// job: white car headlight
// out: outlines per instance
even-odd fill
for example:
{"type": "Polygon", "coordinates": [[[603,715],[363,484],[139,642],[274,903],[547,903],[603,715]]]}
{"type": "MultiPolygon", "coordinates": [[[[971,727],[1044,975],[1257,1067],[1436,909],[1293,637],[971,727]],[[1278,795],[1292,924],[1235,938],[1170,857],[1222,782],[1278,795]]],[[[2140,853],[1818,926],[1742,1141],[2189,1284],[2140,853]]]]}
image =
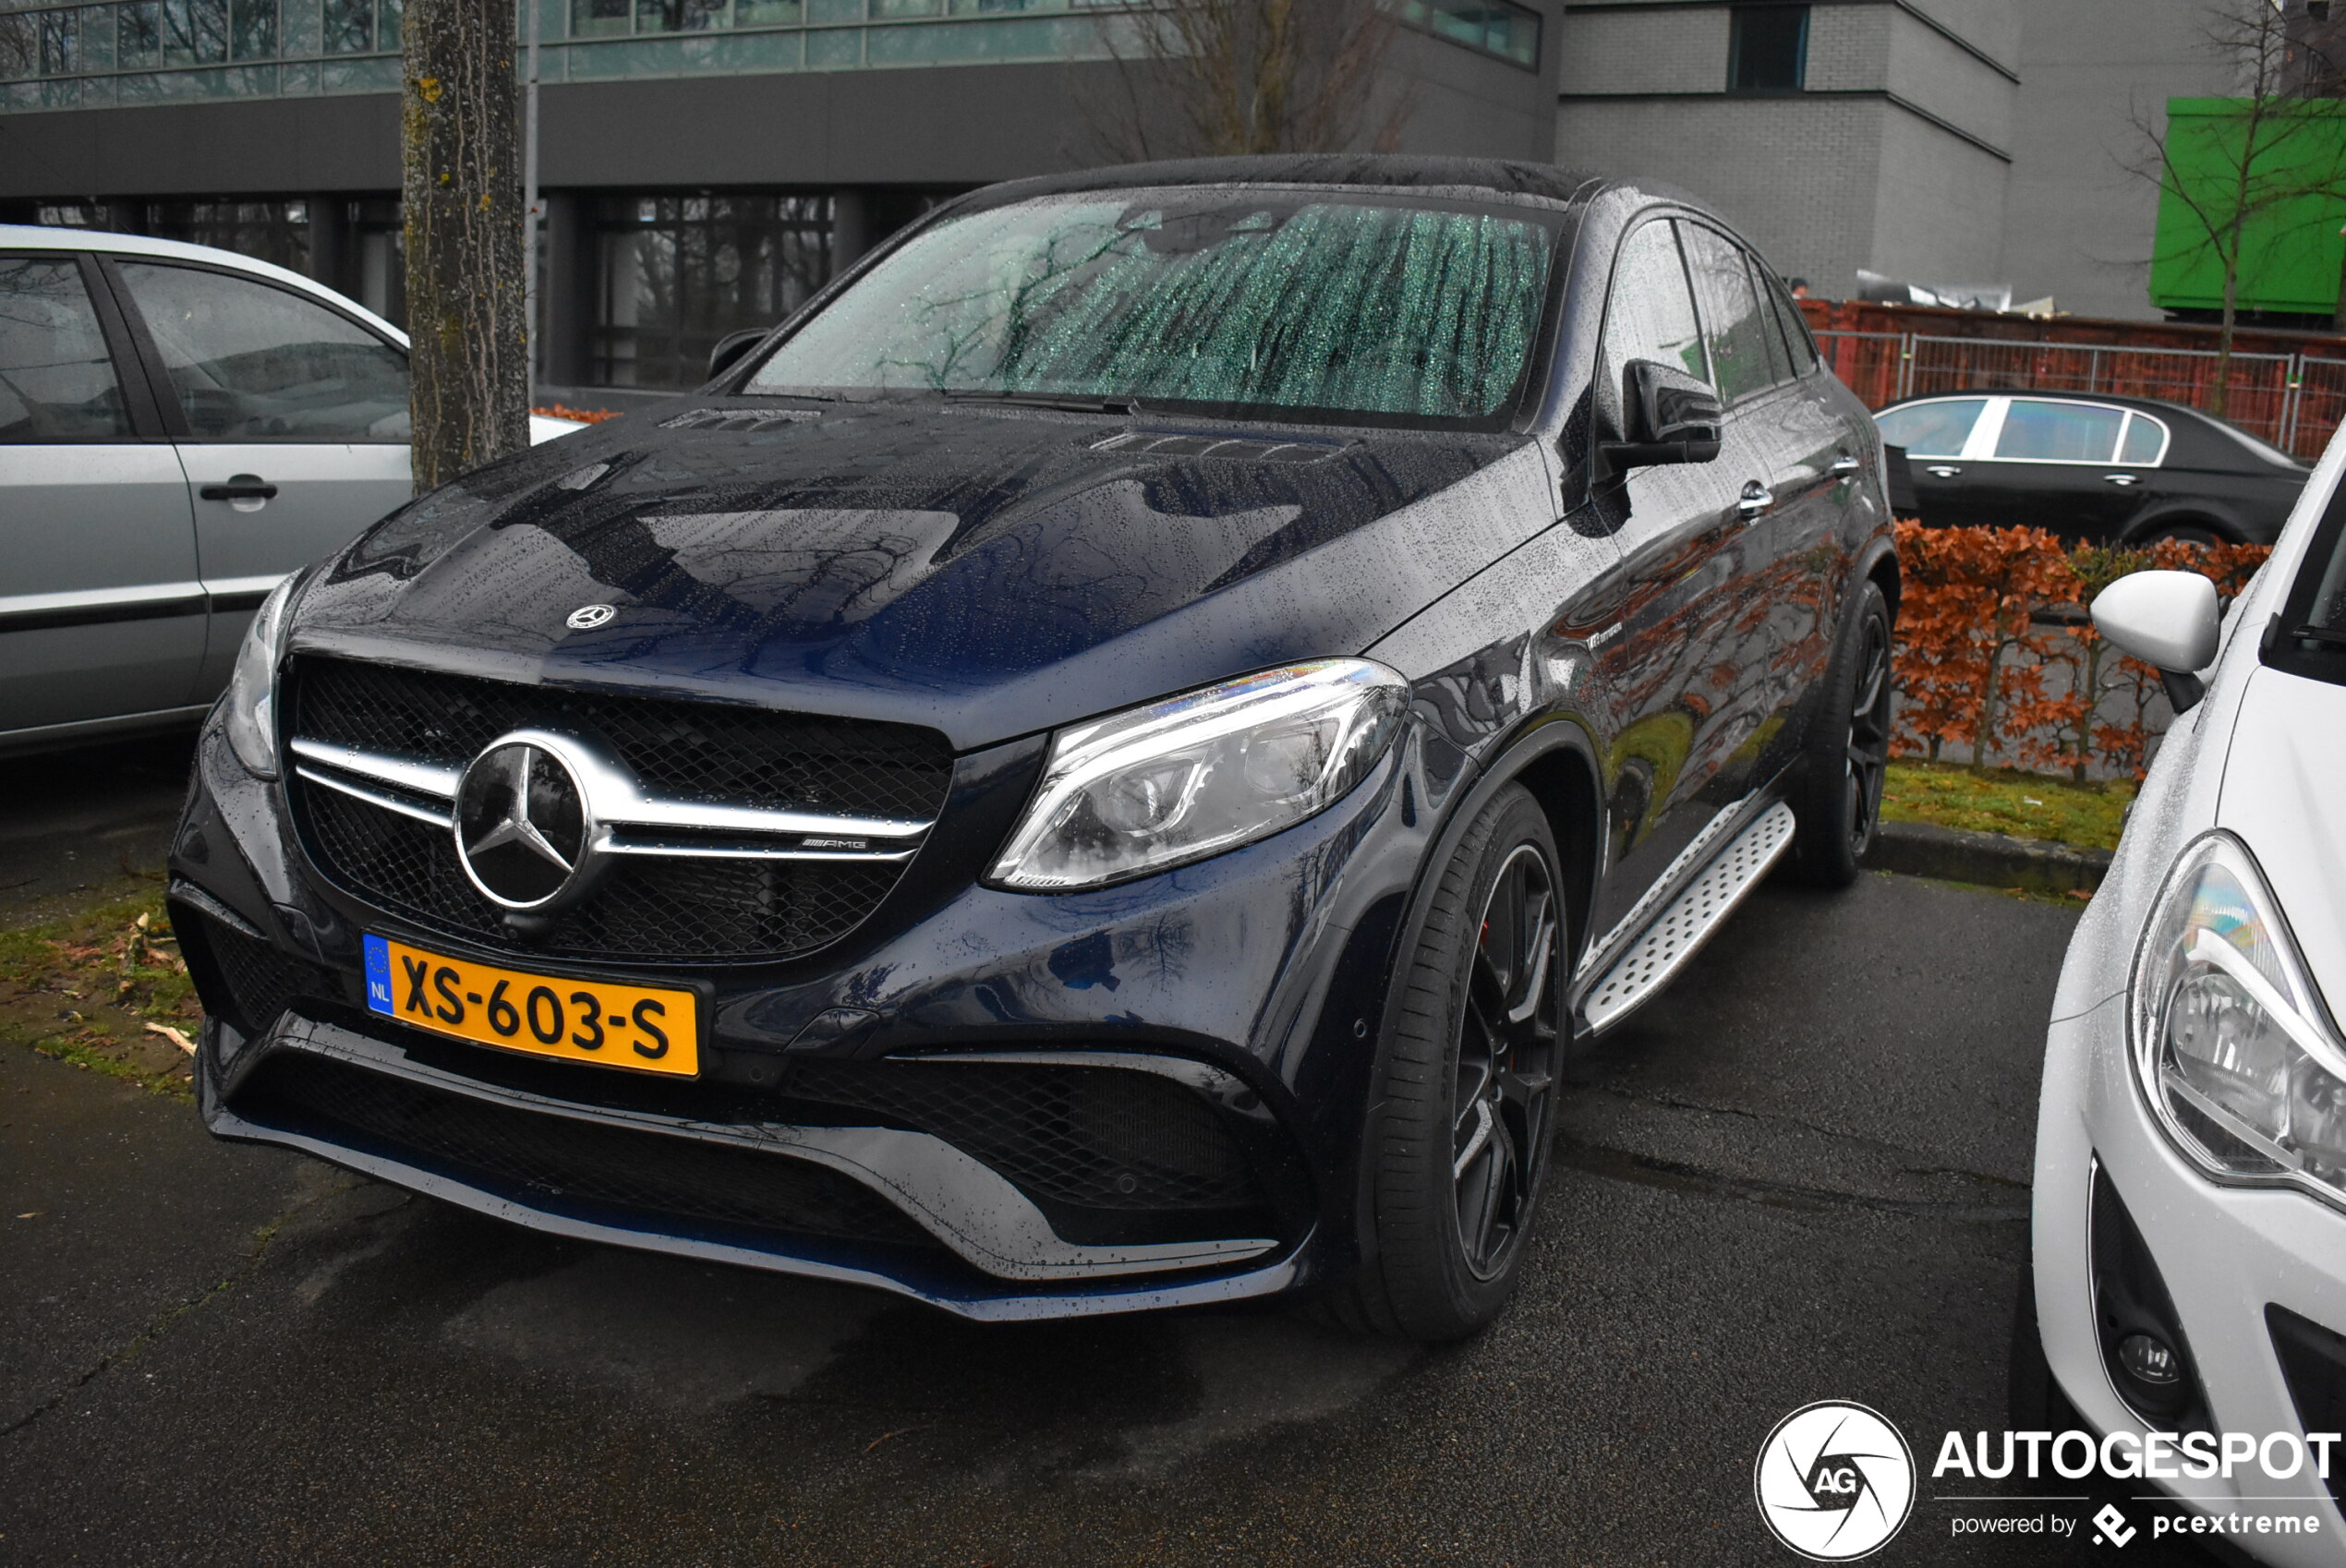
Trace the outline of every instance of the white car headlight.
{"type": "Polygon", "coordinates": [[[1306,662],[1224,682],[1062,730],[1054,739],[1042,784],[987,879],[1006,888],[1056,892],[1097,887],[1203,859],[1271,835],[1312,816],[1342,798],[1367,776],[1392,742],[1408,706],[1408,683],[1394,671],[1366,659],[1338,658],[1306,662]]]}
{"type": "Polygon", "coordinates": [[[2227,833],[2212,832],[2195,841],[2183,853],[2159,897],[2137,957],[2130,1000],[2137,1076],[2178,1147],[2213,1176],[2246,1182],[2288,1184],[2346,1203],[2346,1055],[2300,959],[2272,895],[2245,848],[2227,833]]]}
{"type": "Polygon", "coordinates": [[[273,779],[279,767],[275,703],[278,670],[290,616],[288,610],[300,573],[289,573],[270,594],[255,614],[234,663],[226,695],[225,730],[233,749],[246,767],[259,777],[273,779]]]}

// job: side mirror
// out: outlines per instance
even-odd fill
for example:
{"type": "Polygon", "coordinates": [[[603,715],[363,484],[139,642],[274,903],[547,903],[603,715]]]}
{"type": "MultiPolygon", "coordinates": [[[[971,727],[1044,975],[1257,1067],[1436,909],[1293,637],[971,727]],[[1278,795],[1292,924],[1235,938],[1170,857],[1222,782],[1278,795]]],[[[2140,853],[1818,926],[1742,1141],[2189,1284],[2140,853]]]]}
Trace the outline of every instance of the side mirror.
{"type": "Polygon", "coordinates": [[[2198,704],[2206,691],[2195,673],[2214,661],[2219,635],[2219,612],[2215,586],[2208,578],[2191,572],[2145,571],[2118,579],[2095,597],[2090,609],[2097,629],[2122,652],[2157,668],[2170,700],[2178,716],[2198,704]]]}
{"type": "Polygon", "coordinates": [[[1685,372],[1650,360],[1633,360],[1624,368],[1624,408],[1627,440],[1599,444],[1596,453],[1599,483],[1610,482],[1636,466],[1712,462],[1721,452],[1723,409],[1713,388],[1685,372]]]}
{"type": "Polygon", "coordinates": [[[771,328],[753,328],[735,332],[720,340],[711,352],[708,362],[707,378],[713,380],[741,360],[745,355],[767,336],[771,328]]]}

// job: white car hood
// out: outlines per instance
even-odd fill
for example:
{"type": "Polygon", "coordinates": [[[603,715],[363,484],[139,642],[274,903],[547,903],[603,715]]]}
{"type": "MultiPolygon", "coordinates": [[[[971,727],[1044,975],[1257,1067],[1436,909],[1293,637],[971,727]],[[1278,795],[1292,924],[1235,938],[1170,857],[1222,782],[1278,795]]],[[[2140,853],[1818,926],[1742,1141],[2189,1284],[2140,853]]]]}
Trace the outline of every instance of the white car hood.
{"type": "Polygon", "coordinates": [[[2274,892],[2307,969],[2338,1019],[2346,1002],[2346,803],[2340,799],[2346,785],[2346,687],[2262,668],[2255,670],[2242,698],[2224,773],[2217,822],[2247,844],[2274,892]]]}

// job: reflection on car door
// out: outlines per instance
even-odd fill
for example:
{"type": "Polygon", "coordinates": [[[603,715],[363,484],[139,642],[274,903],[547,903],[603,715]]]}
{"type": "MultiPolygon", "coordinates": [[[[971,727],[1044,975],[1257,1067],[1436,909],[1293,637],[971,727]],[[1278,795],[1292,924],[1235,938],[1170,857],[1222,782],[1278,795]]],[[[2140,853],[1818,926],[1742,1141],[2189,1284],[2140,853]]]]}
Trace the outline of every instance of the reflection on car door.
{"type": "Polygon", "coordinates": [[[359,323],[292,289],[216,269],[124,257],[109,263],[148,338],[194,500],[200,574],[212,597],[212,626],[198,688],[207,698],[223,686],[249,614],[279,578],[338,549],[410,496],[407,363],[403,353],[359,323]]]}
{"type": "Polygon", "coordinates": [[[2040,527],[2070,538],[2103,541],[2120,532],[2144,501],[2141,468],[2119,467],[2117,461],[2128,414],[2122,408],[2071,401],[2014,397],[2008,402],[1989,460],[1971,464],[1980,522],[1992,525],[2040,527]]]}
{"type": "MultiPolygon", "coordinates": [[[[1615,705],[1611,747],[1608,859],[1615,872],[1604,879],[1593,930],[1602,935],[1624,919],[1726,804],[1720,787],[1719,692],[1711,677],[1734,657],[1735,546],[1741,528],[1723,456],[1719,462],[1633,468],[1617,492],[1597,500],[1606,514],[1621,515],[1615,534],[1626,593],[1617,627],[1600,652],[1600,669],[1615,705]]],[[[1709,380],[1712,376],[1675,226],[1669,219],[1652,219],[1630,233],[1615,261],[1598,364],[1598,423],[1618,438],[1626,368],[1634,360],[1651,360],[1709,380]]]]}
{"type": "Polygon", "coordinates": [[[0,733],[93,723],[190,706],[205,635],[187,484],[92,263],[70,252],[0,254],[0,733]]]}
{"type": "MultiPolygon", "coordinates": [[[[1795,377],[1793,353],[1762,267],[1726,235],[1701,224],[1682,224],[1706,332],[1728,414],[1723,477],[1739,490],[1735,590],[1738,602],[1730,718],[1723,714],[1721,786],[1736,798],[1767,782],[1796,757],[1800,743],[1799,707],[1830,657],[1843,562],[1837,554],[1844,510],[1857,492],[1851,481],[1860,471],[1853,440],[1820,376],[1795,377]]],[[[1804,333],[1798,342],[1802,368],[1814,371],[1804,333]]]]}

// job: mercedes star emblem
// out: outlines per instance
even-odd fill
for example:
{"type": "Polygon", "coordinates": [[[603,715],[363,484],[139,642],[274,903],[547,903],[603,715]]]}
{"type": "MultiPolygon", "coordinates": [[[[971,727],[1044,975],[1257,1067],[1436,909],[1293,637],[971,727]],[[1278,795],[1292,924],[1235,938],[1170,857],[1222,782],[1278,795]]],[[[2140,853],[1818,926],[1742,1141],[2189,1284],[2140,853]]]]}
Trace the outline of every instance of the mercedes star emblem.
{"type": "Polygon", "coordinates": [[[606,603],[593,603],[579,607],[568,615],[565,623],[570,629],[585,631],[600,627],[613,619],[617,613],[615,607],[606,603]]]}
{"type": "Polygon", "coordinates": [[[457,789],[454,827],[460,863],[474,887],[497,904],[512,911],[538,910],[553,903],[579,881],[590,833],[583,793],[569,766],[553,751],[526,740],[506,739],[491,743],[468,766],[457,789]]]}

